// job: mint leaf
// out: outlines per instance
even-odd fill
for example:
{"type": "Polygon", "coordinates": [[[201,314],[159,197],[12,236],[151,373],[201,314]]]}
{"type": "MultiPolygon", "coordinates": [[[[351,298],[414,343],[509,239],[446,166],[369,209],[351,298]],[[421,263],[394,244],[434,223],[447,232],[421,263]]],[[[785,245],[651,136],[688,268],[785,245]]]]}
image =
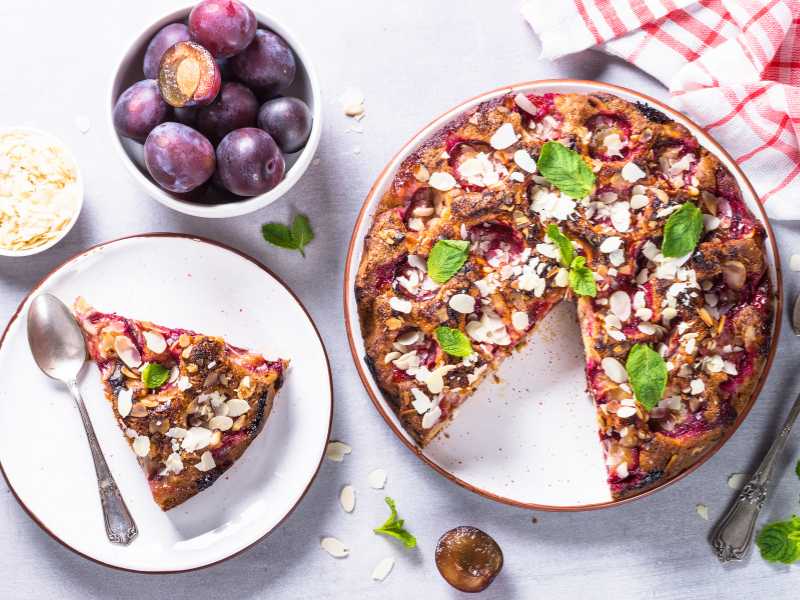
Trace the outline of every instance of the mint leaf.
{"type": "Polygon", "coordinates": [[[681,257],[693,252],[700,238],[704,228],[702,212],[691,202],[687,202],[670,215],[664,227],[664,236],[661,250],[664,257],[681,257]]]}
{"type": "Polygon", "coordinates": [[[566,267],[570,266],[575,256],[574,249],[571,242],[559,229],[555,224],[549,224],[546,230],[546,234],[549,239],[556,244],[559,250],[562,264],[566,267]]]}
{"type": "Polygon", "coordinates": [[[147,362],[141,372],[141,379],[145,386],[150,389],[160,388],[168,379],[171,371],[157,363],[151,363],[147,362]]]}
{"type": "Polygon", "coordinates": [[[450,240],[444,239],[436,242],[429,255],[427,261],[428,274],[434,282],[441,284],[445,283],[457,273],[467,260],[469,252],[469,242],[460,240],[450,240]]]}
{"type": "Polygon", "coordinates": [[[665,390],[667,379],[667,370],[666,365],[662,357],[648,345],[640,344],[635,344],[631,349],[628,355],[625,366],[631,386],[638,402],[645,410],[650,411],[661,401],[665,390]]]}
{"type": "Polygon", "coordinates": [[[415,537],[404,528],[404,519],[399,519],[394,500],[389,497],[385,497],[385,501],[389,507],[391,512],[389,517],[382,526],[374,529],[374,533],[390,536],[402,541],[405,546],[410,549],[416,547],[417,542],[415,537]]]}
{"type": "Polygon", "coordinates": [[[567,196],[578,199],[587,196],[594,186],[595,176],[580,154],[555,141],[548,141],[542,147],[537,163],[537,169],[547,180],[567,196]]]}
{"type": "Polygon", "coordinates": [[[291,228],[281,223],[269,223],[262,225],[262,237],[269,243],[282,248],[293,250],[298,250],[305,258],[304,247],[315,238],[307,216],[298,214],[294,219],[291,228]]]}
{"type": "Polygon", "coordinates": [[[569,274],[569,284],[572,289],[577,295],[595,297],[596,295],[596,284],[593,273],[589,268],[585,266],[586,260],[584,256],[576,256],[571,262],[569,274]]]}
{"type": "Polygon", "coordinates": [[[436,338],[443,351],[450,355],[458,357],[466,357],[473,353],[471,343],[468,337],[458,329],[451,328],[444,326],[439,326],[435,331],[436,338]]]}
{"type": "Polygon", "coordinates": [[[773,522],[765,525],[759,533],[756,542],[762,556],[766,561],[790,564],[800,559],[800,517],[794,516],[789,520],[773,522]]]}
{"type": "Polygon", "coordinates": [[[800,479],[800,460],[798,460],[795,469],[795,473],[800,479]]]}
{"type": "Polygon", "coordinates": [[[292,225],[291,234],[294,241],[297,245],[297,248],[305,258],[304,249],[305,246],[314,239],[314,234],[311,228],[308,217],[304,215],[299,214],[295,216],[292,225]]]}

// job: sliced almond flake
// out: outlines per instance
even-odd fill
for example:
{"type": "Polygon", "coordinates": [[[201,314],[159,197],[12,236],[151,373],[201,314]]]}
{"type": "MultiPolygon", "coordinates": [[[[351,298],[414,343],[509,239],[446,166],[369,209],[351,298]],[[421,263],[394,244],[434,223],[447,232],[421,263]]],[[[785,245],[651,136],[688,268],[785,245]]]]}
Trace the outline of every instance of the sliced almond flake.
{"type": "Polygon", "coordinates": [[[209,428],[195,426],[190,428],[183,439],[181,445],[182,449],[188,452],[192,452],[203,449],[209,445],[213,434],[209,428]]]}
{"type": "Polygon", "coordinates": [[[600,252],[605,253],[610,253],[620,248],[622,243],[622,239],[617,236],[610,236],[601,243],[599,247],[600,252]]]}
{"type": "Polygon", "coordinates": [[[524,332],[528,330],[529,324],[529,317],[527,312],[523,311],[513,311],[511,318],[512,325],[518,332],[524,332]]]}
{"type": "Polygon", "coordinates": [[[342,487],[339,498],[340,503],[344,511],[348,513],[352,513],[355,507],[355,502],[356,500],[354,487],[351,485],[346,485],[342,487]]]}
{"type": "Polygon", "coordinates": [[[737,491],[742,489],[747,482],[750,474],[744,473],[734,473],[729,475],[727,482],[728,487],[737,491]]]}
{"type": "Polygon", "coordinates": [[[215,468],[216,464],[212,454],[210,451],[206,450],[202,454],[199,462],[194,466],[202,472],[206,472],[211,470],[215,468]]]}
{"type": "Polygon", "coordinates": [[[621,290],[617,290],[609,297],[609,305],[611,312],[617,316],[623,322],[627,321],[631,315],[631,299],[627,292],[621,290]]]}
{"type": "Polygon", "coordinates": [[[469,314],[475,311],[475,298],[468,294],[463,293],[453,294],[448,303],[449,307],[458,312],[464,314],[469,314]]]}
{"type": "Polygon", "coordinates": [[[142,332],[146,345],[148,349],[157,354],[161,354],[166,350],[167,346],[165,339],[159,332],[151,331],[144,331],[142,332]]]}
{"type": "Polygon", "coordinates": [[[790,258],[790,270],[797,272],[800,271],[800,255],[796,254],[792,254],[790,258]]]}
{"type": "Polygon", "coordinates": [[[713,215],[703,214],[703,218],[704,226],[705,231],[712,231],[717,229],[721,223],[721,220],[717,217],[713,215]]]}
{"type": "Polygon", "coordinates": [[[150,448],[150,440],[148,436],[144,435],[138,435],[134,440],[132,446],[135,454],[140,457],[145,457],[149,454],[150,448]]]}
{"type": "Polygon", "coordinates": [[[237,398],[233,398],[235,399],[228,400],[226,404],[228,409],[227,416],[234,418],[239,416],[248,412],[250,408],[250,406],[247,401],[237,398]]]}
{"type": "Polygon", "coordinates": [[[695,508],[698,515],[703,519],[707,521],[709,520],[709,516],[708,507],[704,504],[697,504],[695,508]]]}
{"type": "Polygon", "coordinates": [[[516,165],[521,169],[529,173],[536,173],[537,169],[537,164],[528,151],[523,149],[519,149],[514,154],[513,158],[516,165]]]}
{"type": "Polygon", "coordinates": [[[636,408],[629,406],[623,406],[618,409],[616,413],[618,417],[623,418],[629,418],[637,414],[636,408]]]}
{"type": "Polygon", "coordinates": [[[515,104],[520,108],[532,116],[536,116],[538,114],[538,110],[536,107],[528,97],[521,93],[517,93],[514,98],[515,104]]]}
{"type": "Polygon", "coordinates": [[[121,360],[130,368],[138,368],[142,363],[141,354],[131,340],[125,335],[117,335],[114,339],[114,347],[115,351],[121,360]]]}
{"type": "Polygon", "coordinates": [[[631,209],[636,210],[646,207],[649,203],[649,198],[644,194],[633,194],[630,199],[630,205],[631,209]]]}
{"type": "Polygon", "coordinates": [[[179,474],[184,470],[184,465],[180,455],[176,452],[171,452],[168,456],[166,460],[165,459],[164,469],[161,474],[164,475],[172,473],[175,474],[179,474]]]}
{"type": "Polygon", "coordinates": [[[209,428],[213,430],[227,431],[231,428],[233,424],[233,420],[229,416],[219,415],[221,416],[216,416],[210,419],[208,423],[209,428]]]}
{"type": "Polygon", "coordinates": [[[456,187],[456,181],[451,174],[438,171],[431,174],[428,182],[431,187],[440,191],[448,191],[456,187]]]}
{"type": "Polygon", "coordinates": [[[332,537],[323,537],[320,541],[321,548],[327,552],[331,556],[335,558],[346,558],[349,554],[349,550],[339,539],[332,537]]]}
{"type": "Polygon", "coordinates": [[[606,375],[614,382],[619,384],[627,382],[628,378],[625,368],[619,360],[613,357],[604,357],[601,362],[602,367],[606,375]]]}
{"type": "Polygon", "coordinates": [[[185,391],[191,388],[192,386],[188,376],[186,375],[179,377],[176,385],[180,391],[185,391]]]}
{"type": "Polygon", "coordinates": [[[117,409],[120,415],[124,419],[129,415],[132,407],[132,399],[133,393],[131,389],[124,388],[119,391],[117,398],[117,409]]]}
{"type": "Polygon", "coordinates": [[[517,141],[518,137],[514,130],[512,123],[505,123],[499,127],[490,138],[490,145],[497,150],[502,150],[511,146],[517,141]]]}
{"type": "Polygon", "coordinates": [[[408,300],[400,298],[396,296],[392,296],[389,302],[390,307],[394,310],[401,313],[408,314],[412,311],[412,303],[408,300]]]}
{"type": "Polygon", "coordinates": [[[395,563],[395,559],[388,557],[381,560],[376,566],[373,570],[371,576],[373,580],[378,581],[382,581],[389,575],[392,570],[395,563]]]}
{"type": "Polygon", "coordinates": [[[705,386],[704,382],[700,379],[693,379],[690,383],[690,393],[693,395],[699,395],[705,391],[705,386]]]}
{"type": "Polygon", "coordinates": [[[335,462],[341,462],[344,460],[344,456],[351,454],[352,448],[348,445],[339,441],[332,441],[327,444],[325,454],[326,458],[335,462]]]}
{"type": "Polygon", "coordinates": [[[629,182],[633,183],[646,176],[646,173],[637,165],[632,161],[625,164],[621,170],[621,174],[624,179],[629,182]]]}
{"type": "Polygon", "coordinates": [[[368,483],[371,488],[376,489],[383,489],[385,486],[387,478],[387,474],[385,470],[381,468],[379,468],[370,472],[368,476],[368,483]]]}

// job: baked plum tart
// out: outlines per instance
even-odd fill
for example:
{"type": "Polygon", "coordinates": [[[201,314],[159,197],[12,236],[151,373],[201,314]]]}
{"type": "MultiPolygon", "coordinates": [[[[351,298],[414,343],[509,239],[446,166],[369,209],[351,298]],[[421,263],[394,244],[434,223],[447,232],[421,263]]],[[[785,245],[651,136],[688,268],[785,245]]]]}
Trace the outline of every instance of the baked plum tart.
{"type": "Polygon", "coordinates": [[[86,339],[90,355],[99,368],[106,397],[111,404],[118,423],[145,472],[155,502],[166,512],[209,487],[238,460],[263,428],[271,412],[275,396],[282,385],[288,361],[282,359],[271,361],[258,354],[230,345],[221,338],[126,318],[117,314],[99,312],[80,298],[75,301],[74,311],[86,339]]]}
{"type": "Polygon", "coordinates": [[[748,403],[769,355],[773,295],[767,270],[764,229],[746,207],[734,176],[681,125],[652,107],[599,93],[581,94],[508,95],[479,105],[443,127],[400,165],[374,214],[354,286],[368,365],[406,430],[422,447],[433,439],[486,377],[525,339],[555,304],[564,300],[576,302],[586,356],[587,390],[595,404],[611,494],[616,500],[633,495],[685,470],[727,431],[748,403]]]}

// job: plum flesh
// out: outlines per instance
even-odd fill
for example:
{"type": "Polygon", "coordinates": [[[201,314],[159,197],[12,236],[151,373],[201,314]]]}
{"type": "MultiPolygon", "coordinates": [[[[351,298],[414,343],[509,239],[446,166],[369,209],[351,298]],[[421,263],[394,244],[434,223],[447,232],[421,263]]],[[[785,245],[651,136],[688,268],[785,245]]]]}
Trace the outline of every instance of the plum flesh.
{"type": "Polygon", "coordinates": [[[159,70],[159,88],[164,99],[167,103],[176,108],[209,105],[216,97],[221,87],[221,76],[220,69],[209,51],[202,46],[191,41],[177,43],[168,49],[162,57],[159,70]]]}

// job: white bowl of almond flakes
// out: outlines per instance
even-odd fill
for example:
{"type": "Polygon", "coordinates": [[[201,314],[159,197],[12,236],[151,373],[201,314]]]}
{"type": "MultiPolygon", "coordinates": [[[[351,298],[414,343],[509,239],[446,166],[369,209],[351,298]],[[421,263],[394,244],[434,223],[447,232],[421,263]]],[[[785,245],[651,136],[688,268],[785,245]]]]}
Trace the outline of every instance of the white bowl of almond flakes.
{"type": "Polygon", "coordinates": [[[83,204],[83,180],[73,155],[59,139],[46,132],[31,128],[17,127],[0,131],[0,256],[28,256],[47,250],[67,235],[77,220],[83,204]]]}

